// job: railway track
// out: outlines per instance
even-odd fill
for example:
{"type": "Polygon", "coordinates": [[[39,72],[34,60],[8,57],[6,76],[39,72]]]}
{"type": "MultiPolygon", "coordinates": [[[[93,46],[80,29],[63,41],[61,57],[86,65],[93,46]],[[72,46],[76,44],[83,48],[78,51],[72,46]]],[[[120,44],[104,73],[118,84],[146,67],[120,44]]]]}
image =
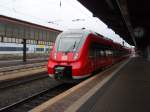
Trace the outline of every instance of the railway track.
{"type": "Polygon", "coordinates": [[[55,96],[56,96],[61,93],[65,91],[74,86],[73,84],[61,84],[57,86],[49,89],[47,89],[32,95],[28,97],[16,102],[12,104],[7,106],[0,109],[0,112],[26,112],[41,104],[46,101],[55,96]]]}
{"type": "Polygon", "coordinates": [[[7,88],[13,87],[19,85],[20,85],[31,82],[36,80],[45,79],[43,78],[48,78],[47,72],[42,72],[44,73],[39,73],[29,76],[21,78],[20,78],[13,80],[4,81],[0,82],[0,90],[9,89],[7,88]]]}
{"type": "Polygon", "coordinates": [[[21,60],[6,60],[8,61],[4,60],[0,60],[0,68],[5,67],[16,66],[30,64],[36,63],[39,62],[37,63],[42,62],[47,62],[48,61],[47,57],[46,59],[40,58],[36,59],[38,58],[34,59],[29,59],[25,62],[24,62],[21,60]]]}
{"type": "Polygon", "coordinates": [[[12,72],[10,73],[15,72],[26,71],[27,69],[30,70],[37,69],[43,67],[45,67],[47,63],[48,62],[43,62],[39,63],[29,64],[21,65],[13,66],[5,67],[1,67],[0,70],[0,75],[2,75],[12,72]]]}

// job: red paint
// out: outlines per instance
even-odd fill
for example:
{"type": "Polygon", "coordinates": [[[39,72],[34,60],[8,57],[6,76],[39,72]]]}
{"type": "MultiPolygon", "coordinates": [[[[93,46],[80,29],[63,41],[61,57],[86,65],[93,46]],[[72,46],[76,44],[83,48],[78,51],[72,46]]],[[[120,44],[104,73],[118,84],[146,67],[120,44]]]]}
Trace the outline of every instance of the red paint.
{"type": "Polygon", "coordinates": [[[89,34],[84,42],[83,46],[81,48],[78,53],[78,59],[75,60],[74,57],[75,54],[72,52],[67,53],[69,54],[65,54],[62,52],[56,52],[56,46],[55,44],[50,55],[50,57],[48,63],[48,72],[49,74],[53,74],[55,75],[54,71],[54,67],[57,66],[71,66],[72,68],[72,76],[83,76],[89,74],[90,74],[96,70],[101,68],[104,67],[109,66],[116,62],[128,57],[130,53],[130,50],[127,48],[123,47],[119,44],[118,43],[114,43],[112,40],[106,39],[103,37],[98,36],[93,33],[89,33],[89,34]],[[110,46],[114,49],[112,50],[118,50],[127,51],[128,53],[128,54],[120,56],[109,56],[101,57],[91,58],[87,55],[89,55],[89,49],[91,42],[95,42],[99,44],[99,45],[110,46]],[[62,60],[62,57],[65,56],[69,58],[65,60],[62,60]],[[54,55],[56,55],[56,59],[54,59],[54,55]]]}

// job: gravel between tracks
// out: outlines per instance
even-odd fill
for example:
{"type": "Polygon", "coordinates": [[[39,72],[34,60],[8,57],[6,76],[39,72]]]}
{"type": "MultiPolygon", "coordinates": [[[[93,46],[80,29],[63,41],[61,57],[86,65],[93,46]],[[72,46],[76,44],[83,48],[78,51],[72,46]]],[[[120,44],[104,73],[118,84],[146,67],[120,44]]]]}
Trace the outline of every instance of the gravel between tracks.
{"type": "Polygon", "coordinates": [[[27,83],[12,87],[13,88],[9,88],[7,89],[1,90],[0,95],[0,108],[5,107],[3,106],[9,105],[14,102],[18,101],[31,95],[41,91],[48,88],[51,88],[58,85],[59,83],[60,85],[60,83],[53,80],[48,77],[46,78],[45,78],[33,81],[34,82],[27,83]]]}

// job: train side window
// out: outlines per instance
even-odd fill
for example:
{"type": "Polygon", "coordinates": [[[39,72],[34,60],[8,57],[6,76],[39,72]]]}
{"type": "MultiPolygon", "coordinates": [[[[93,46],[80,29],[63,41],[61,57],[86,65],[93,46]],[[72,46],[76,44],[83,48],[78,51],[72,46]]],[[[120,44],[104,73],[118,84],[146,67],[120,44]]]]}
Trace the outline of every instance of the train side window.
{"type": "Polygon", "coordinates": [[[109,56],[108,50],[105,50],[106,57],[107,56],[109,56]]]}
{"type": "Polygon", "coordinates": [[[102,50],[101,49],[100,53],[103,58],[105,56],[105,52],[102,50]]]}
{"type": "Polygon", "coordinates": [[[112,56],[113,54],[113,52],[111,46],[104,45],[99,43],[93,42],[91,42],[89,49],[89,57],[94,58],[95,57],[100,58],[98,57],[112,56]]]}

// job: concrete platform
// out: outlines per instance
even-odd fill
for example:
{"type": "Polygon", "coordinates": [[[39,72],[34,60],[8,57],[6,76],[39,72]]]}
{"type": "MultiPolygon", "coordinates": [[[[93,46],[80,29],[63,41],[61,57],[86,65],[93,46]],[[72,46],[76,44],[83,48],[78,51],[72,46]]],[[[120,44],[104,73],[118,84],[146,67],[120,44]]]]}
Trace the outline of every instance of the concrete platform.
{"type": "Polygon", "coordinates": [[[128,64],[122,69],[106,84],[100,89],[85,103],[76,111],[81,112],[150,112],[150,61],[148,61],[142,58],[138,57],[136,58],[132,58],[128,64]]]}

